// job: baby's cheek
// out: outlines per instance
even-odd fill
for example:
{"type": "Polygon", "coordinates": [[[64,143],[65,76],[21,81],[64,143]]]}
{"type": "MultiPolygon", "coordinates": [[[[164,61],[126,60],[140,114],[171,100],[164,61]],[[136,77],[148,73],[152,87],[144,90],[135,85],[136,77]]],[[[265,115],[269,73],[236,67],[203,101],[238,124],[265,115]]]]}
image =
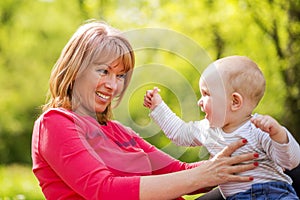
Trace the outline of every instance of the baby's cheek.
{"type": "Polygon", "coordinates": [[[212,105],[212,120],[214,121],[215,127],[222,127],[224,125],[226,117],[226,106],[224,101],[214,101],[212,105]]]}

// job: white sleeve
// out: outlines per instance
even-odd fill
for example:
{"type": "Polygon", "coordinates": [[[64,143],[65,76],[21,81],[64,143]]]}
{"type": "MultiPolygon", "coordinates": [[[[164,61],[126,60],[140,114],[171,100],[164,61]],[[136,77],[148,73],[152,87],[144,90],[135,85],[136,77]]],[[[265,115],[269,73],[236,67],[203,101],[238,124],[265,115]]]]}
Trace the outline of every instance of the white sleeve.
{"type": "MultiPolygon", "coordinates": [[[[284,168],[290,170],[298,166],[300,162],[300,149],[299,145],[290,132],[286,129],[285,128],[288,138],[289,142],[285,144],[281,144],[274,141],[270,139],[268,141],[264,138],[262,145],[264,148],[266,152],[271,158],[273,160],[279,165],[284,168]]],[[[267,135],[269,134],[265,133],[263,134],[267,135]]],[[[269,135],[268,138],[270,138],[269,135]]]]}
{"type": "Polygon", "coordinates": [[[169,139],[170,139],[176,144],[182,146],[198,146],[202,145],[203,142],[201,142],[201,137],[205,137],[206,136],[202,135],[201,121],[191,122],[185,122],[173,113],[169,107],[163,102],[162,102],[150,113],[150,117],[154,120],[166,135],[169,139]]]}

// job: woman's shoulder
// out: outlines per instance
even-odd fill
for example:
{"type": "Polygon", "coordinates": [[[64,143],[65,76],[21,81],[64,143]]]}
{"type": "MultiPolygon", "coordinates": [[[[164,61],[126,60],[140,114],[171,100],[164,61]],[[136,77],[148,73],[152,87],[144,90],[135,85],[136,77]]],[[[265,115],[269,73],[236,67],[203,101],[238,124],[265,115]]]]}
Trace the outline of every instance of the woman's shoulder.
{"type": "Polygon", "coordinates": [[[76,116],[72,111],[62,108],[51,108],[45,111],[40,115],[36,121],[37,122],[53,121],[58,122],[65,119],[73,121],[76,117],[76,116]]]}
{"type": "Polygon", "coordinates": [[[43,113],[42,114],[40,117],[41,118],[43,118],[51,116],[74,116],[74,113],[72,111],[62,108],[51,108],[47,110],[43,113]]]}

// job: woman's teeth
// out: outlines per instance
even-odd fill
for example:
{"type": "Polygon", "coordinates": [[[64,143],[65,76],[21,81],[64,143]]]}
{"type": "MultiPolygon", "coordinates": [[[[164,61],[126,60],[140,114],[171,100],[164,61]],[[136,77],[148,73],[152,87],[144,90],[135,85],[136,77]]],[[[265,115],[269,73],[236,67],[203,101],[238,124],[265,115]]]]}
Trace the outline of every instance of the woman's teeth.
{"type": "Polygon", "coordinates": [[[98,96],[104,99],[109,99],[109,96],[107,96],[101,93],[97,92],[96,91],[97,96],[98,96]]]}

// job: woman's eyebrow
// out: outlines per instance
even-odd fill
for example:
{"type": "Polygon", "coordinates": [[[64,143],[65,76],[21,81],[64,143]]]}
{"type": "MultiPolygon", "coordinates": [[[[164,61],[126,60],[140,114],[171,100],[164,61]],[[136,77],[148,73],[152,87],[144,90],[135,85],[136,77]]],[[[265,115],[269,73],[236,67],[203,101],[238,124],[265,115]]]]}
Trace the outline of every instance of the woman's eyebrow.
{"type": "MultiPolygon", "coordinates": [[[[109,69],[112,69],[117,67],[120,66],[120,63],[116,63],[115,65],[107,65],[109,69]]],[[[125,69],[123,65],[121,66],[123,66],[122,70],[118,71],[121,73],[125,73],[125,69]]]]}
{"type": "Polygon", "coordinates": [[[110,65],[105,62],[101,62],[97,61],[99,62],[94,62],[95,64],[102,65],[108,65],[106,66],[110,65]]]}
{"type": "MultiPolygon", "coordinates": [[[[114,65],[109,64],[100,62],[93,62],[94,65],[99,66],[104,66],[111,70],[112,69],[117,67],[121,64],[119,62],[114,65]]],[[[124,66],[123,69],[119,72],[122,73],[126,73],[124,66]]]]}

